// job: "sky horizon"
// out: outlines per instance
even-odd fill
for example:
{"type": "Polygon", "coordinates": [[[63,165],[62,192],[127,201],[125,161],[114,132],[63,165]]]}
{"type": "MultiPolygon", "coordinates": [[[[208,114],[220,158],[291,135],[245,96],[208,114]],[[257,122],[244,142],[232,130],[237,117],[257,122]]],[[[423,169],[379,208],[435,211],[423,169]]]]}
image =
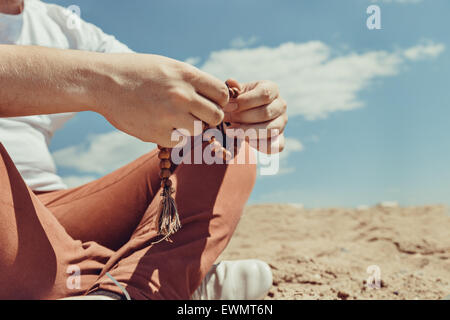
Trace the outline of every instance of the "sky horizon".
{"type": "MultiPolygon", "coordinates": [[[[450,204],[450,130],[449,88],[450,56],[449,22],[445,14],[450,8],[450,2],[443,0],[413,0],[277,1],[273,0],[217,1],[198,0],[187,2],[169,0],[113,2],[105,0],[48,1],[66,7],[77,5],[81,10],[81,17],[111,34],[137,52],[158,54],[189,62],[223,80],[233,77],[240,81],[267,79],[278,82],[282,96],[288,101],[289,122],[286,129],[287,147],[281,158],[281,170],[279,175],[259,177],[249,202],[253,204],[271,202],[300,203],[308,207],[354,207],[388,201],[395,201],[402,205],[450,204]],[[366,25],[368,5],[377,4],[381,10],[381,30],[369,30],[366,25]]],[[[98,114],[86,112],[79,114],[55,134],[51,146],[61,176],[71,185],[76,185],[99,177],[132,160],[148,150],[150,146],[118,132],[98,114]]]]}

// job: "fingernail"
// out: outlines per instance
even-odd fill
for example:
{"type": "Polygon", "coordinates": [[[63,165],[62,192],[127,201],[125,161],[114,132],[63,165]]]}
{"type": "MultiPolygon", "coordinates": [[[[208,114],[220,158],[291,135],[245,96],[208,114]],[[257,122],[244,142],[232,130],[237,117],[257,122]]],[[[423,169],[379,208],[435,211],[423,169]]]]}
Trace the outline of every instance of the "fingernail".
{"type": "Polygon", "coordinates": [[[224,111],[227,112],[232,112],[236,110],[237,110],[238,106],[238,104],[234,102],[230,102],[232,103],[228,103],[224,108],[224,111]]]}

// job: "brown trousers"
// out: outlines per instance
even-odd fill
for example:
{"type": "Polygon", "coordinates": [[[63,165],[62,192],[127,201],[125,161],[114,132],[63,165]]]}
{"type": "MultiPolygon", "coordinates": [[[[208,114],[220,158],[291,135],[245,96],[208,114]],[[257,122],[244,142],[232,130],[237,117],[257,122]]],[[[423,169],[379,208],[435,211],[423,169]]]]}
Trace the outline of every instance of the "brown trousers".
{"type": "MultiPolygon", "coordinates": [[[[75,188],[39,194],[33,193],[26,185],[4,147],[0,145],[0,299],[53,299],[84,294],[100,289],[121,293],[120,289],[104,274],[108,271],[127,290],[133,299],[189,299],[217,258],[227,245],[236,227],[255,182],[256,168],[254,164],[181,164],[177,166],[172,177],[176,200],[183,228],[171,237],[173,242],[163,242],[152,244],[157,238],[155,221],[160,197],[159,161],[155,150],[110,174],[91,183],[75,188]]],[[[238,152],[253,155],[247,144],[243,143],[238,152]]]]}

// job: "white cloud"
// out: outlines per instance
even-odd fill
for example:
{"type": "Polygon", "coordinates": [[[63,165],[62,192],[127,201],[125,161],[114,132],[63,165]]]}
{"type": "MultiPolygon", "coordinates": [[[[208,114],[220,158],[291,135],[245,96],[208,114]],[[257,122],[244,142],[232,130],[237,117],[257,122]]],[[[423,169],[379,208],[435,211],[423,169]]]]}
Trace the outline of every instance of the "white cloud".
{"type": "Polygon", "coordinates": [[[278,175],[282,175],[291,173],[295,172],[296,168],[295,166],[289,166],[288,164],[288,160],[289,156],[296,152],[300,152],[304,150],[304,147],[302,143],[298,140],[294,138],[290,138],[286,137],[285,140],[285,146],[284,150],[280,154],[280,168],[278,172],[278,175]]]}
{"type": "Polygon", "coordinates": [[[430,58],[434,58],[440,55],[445,49],[445,45],[441,44],[435,44],[431,42],[424,44],[420,44],[414,47],[404,50],[404,56],[408,59],[412,61],[422,60],[425,59],[430,58]]]}
{"type": "Polygon", "coordinates": [[[249,47],[254,44],[258,41],[258,37],[254,36],[251,37],[247,39],[246,39],[242,37],[238,37],[234,39],[230,42],[230,47],[240,49],[249,47]]]}
{"type": "MultiPolygon", "coordinates": [[[[283,175],[295,172],[296,168],[293,166],[288,166],[288,158],[292,153],[304,151],[304,147],[300,140],[294,138],[286,137],[285,140],[285,146],[284,151],[278,154],[268,155],[258,152],[258,157],[264,164],[271,163],[275,163],[273,157],[279,157],[279,169],[276,176],[283,175]]],[[[262,174],[261,177],[265,177],[262,174]]],[[[259,174],[259,169],[258,172],[259,174]]]]}
{"type": "Polygon", "coordinates": [[[356,109],[363,106],[363,102],[357,98],[357,94],[362,90],[368,87],[375,78],[397,75],[399,68],[405,61],[416,60],[420,58],[434,58],[444,50],[444,44],[422,44],[407,49],[393,52],[381,51],[371,51],[363,53],[352,52],[342,55],[333,55],[330,47],[318,40],[305,43],[284,43],[277,47],[261,47],[249,49],[231,49],[213,52],[201,67],[201,69],[223,79],[233,77],[243,82],[259,79],[269,79],[278,83],[282,94],[289,104],[288,111],[290,116],[302,115],[309,120],[313,120],[325,117],[332,112],[356,109]]]}
{"type": "Polygon", "coordinates": [[[87,142],[80,145],[73,146],[58,150],[53,153],[55,161],[58,166],[75,169],[80,172],[89,173],[93,173],[102,175],[110,172],[134,160],[140,156],[148,152],[157,146],[151,143],[145,143],[133,137],[119,131],[113,131],[107,133],[95,135],[88,138],[87,142]]]}
{"type": "Polygon", "coordinates": [[[285,147],[283,151],[280,155],[280,160],[282,160],[287,159],[289,155],[295,152],[300,152],[304,150],[304,147],[300,140],[295,139],[295,138],[286,137],[285,140],[285,147]]]}

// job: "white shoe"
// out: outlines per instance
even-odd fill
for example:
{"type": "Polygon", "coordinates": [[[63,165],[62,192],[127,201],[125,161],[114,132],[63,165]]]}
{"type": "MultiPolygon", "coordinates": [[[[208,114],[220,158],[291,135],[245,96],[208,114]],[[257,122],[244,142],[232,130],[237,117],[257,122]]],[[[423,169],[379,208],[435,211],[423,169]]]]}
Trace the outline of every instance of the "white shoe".
{"type": "Polygon", "coordinates": [[[247,260],[223,261],[213,266],[204,279],[199,287],[192,296],[192,300],[258,300],[262,299],[266,296],[272,285],[272,273],[270,267],[263,261],[252,259],[247,260]]]}

